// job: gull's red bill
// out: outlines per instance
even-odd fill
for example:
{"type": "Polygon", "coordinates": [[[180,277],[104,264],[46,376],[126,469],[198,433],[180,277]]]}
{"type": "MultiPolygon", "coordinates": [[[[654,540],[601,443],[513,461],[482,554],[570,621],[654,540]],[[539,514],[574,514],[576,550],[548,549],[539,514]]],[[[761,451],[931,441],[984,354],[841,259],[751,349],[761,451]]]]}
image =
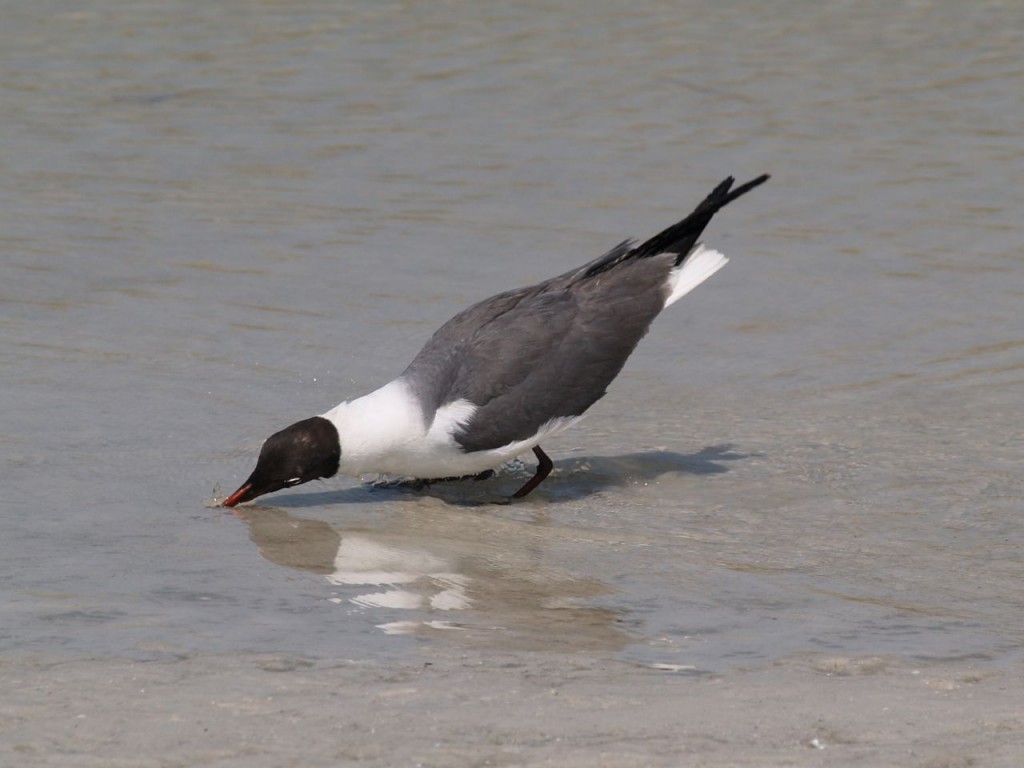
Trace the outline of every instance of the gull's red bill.
{"type": "Polygon", "coordinates": [[[228,497],[221,505],[225,507],[233,507],[241,502],[249,500],[254,497],[249,495],[252,489],[252,484],[245,484],[228,497]]]}

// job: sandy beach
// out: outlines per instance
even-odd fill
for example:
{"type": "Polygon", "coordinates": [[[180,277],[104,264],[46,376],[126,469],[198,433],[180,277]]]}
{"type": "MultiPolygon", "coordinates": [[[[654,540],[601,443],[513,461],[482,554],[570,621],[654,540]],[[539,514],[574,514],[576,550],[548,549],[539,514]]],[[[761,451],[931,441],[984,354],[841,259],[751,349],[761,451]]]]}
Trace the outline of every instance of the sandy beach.
{"type": "Polygon", "coordinates": [[[884,658],[803,657],[721,676],[696,676],[579,656],[441,652],[423,654],[423,660],[388,666],[350,661],[321,662],[280,655],[203,656],[143,663],[114,660],[6,660],[0,668],[3,689],[0,761],[11,766],[326,766],[695,766],[919,766],[923,768],[1016,767],[1024,749],[1024,697],[1019,666],[998,670],[969,660],[919,666],[884,658]]]}

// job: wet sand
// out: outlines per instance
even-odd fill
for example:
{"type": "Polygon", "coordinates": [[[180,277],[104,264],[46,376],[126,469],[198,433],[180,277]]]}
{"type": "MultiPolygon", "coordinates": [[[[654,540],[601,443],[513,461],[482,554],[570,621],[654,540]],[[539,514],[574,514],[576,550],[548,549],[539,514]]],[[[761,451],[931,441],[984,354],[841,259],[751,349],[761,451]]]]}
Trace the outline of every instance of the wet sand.
{"type": "Polygon", "coordinates": [[[318,661],[283,655],[202,656],[142,663],[111,659],[6,659],[0,666],[0,683],[5,691],[0,709],[0,763],[13,766],[253,766],[550,766],[619,768],[637,766],[918,766],[930,768],[1017,768],[1024,748],[1024,677],[1019,666],[1000,669],[968,660],[919,666],[883,657],[853,658],[806,656],[727,674],[696,676],[595,659],[587,654],[561,655],[459,652],[431,649],[414,661],[385,665],[355,661],[318,661]]]}

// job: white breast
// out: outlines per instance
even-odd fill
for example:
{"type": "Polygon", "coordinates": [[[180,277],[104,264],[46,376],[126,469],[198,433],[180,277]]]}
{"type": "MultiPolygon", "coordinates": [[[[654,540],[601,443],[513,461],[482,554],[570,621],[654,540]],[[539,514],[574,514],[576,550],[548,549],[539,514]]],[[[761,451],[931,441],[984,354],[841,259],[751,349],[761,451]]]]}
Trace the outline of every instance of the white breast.
{"type": "Polygon", "coordinates": [[[341,404],[324,414],[337,428],[341,444],[340,472],[353,477],[371,473],[421,478],[434,478],[473,475],[498,466],[533,448],[542,439],[566,428],[580,417],[554,419],[543,426],[535,436],[492,450],[467,453],[454,441],[454,433],[474,416],[477,407],[465,399],[443,405],[428,423],[418,399],[403,380],[397,379],[366,396],[341,404]]]}

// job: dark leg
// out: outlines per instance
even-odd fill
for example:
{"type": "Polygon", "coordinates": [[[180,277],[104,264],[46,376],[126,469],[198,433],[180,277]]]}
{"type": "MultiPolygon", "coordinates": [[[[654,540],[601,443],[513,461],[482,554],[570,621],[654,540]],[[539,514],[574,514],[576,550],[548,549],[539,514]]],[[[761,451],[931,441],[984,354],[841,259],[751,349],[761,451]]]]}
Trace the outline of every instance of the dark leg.
{"type": "Polygon", "coordinates": [[[512,495],[513,499],[523,498],[535,489],[549,474],[553,468],[553,462],[539,446],[535,446],[533,451],[538,460],[538,465],[535,475],[524,485],[512,495]]]}

